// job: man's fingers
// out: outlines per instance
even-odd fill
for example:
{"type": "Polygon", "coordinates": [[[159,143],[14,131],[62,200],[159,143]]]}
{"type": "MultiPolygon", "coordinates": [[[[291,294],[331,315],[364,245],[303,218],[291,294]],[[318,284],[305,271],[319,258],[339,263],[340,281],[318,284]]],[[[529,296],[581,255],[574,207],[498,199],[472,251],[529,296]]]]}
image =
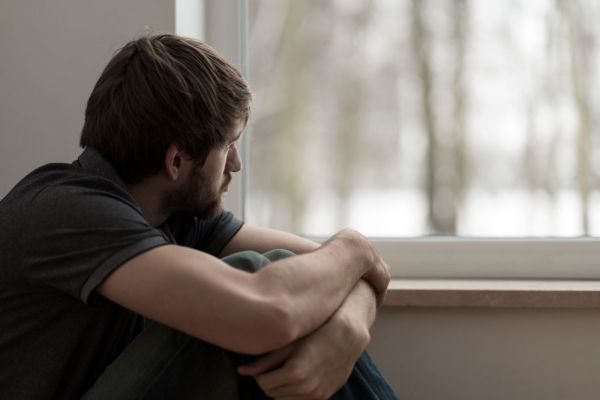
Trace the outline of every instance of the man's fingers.
{"type": "Polygon", "coordinates": [[[381,264],[383,272],[384,279],[383,280],[383,290],[377,293],[377,305],[379,306],[383,305],[387,291],[387,288],[391,279],[391,271],[389,266],[382,260],[381,259],[381,264]]]}
{"type": "Polygon", "coordinates": [[[255,376],[266,372],[282,364],[289,356],[292,350],[292,346],[286,346],[284,349],[277,350],[259,358],[255,361],[238,367],[238,373],[247,376],[255,376]]]}
{"type": "Polygon", "coordinates": [[[267,393],[267,395],[277,400],[292,399],[296,400],[303,399],[308,399],[312,400],[319,399],[329,399],[334,393],[327,392],[319,388],[316,383],[312,384],[305,382],[302,383],[293,385],[287,385],[281,386],[267,393]]]}
{"type": "Polygon", "coordinates": [[[263,374],[254,377],[260,388],[268,395],[270,391],[274,390],[274,389],[287,384],[290,382],[289,375],[290,374],[286,371],[285,366],[263,374]]]}
{"type": "Polygon", "coordinates": [[[377,298],[377,305],[380,306],[383,302],[387,288],[389,284],[391,277],[389,266],[382,260],[378,260],[378,263],[374,265],[370,271],[366,275],[365,273],[364,279],[371,284],[376,294],[377,298]]]}
{"type": "Polygon", "coordinates": [[[256,381],[262,389],[269,395],[271,394],[267,391],[271,391],[282,386],[286,386],[295,385],[306,380],[309,377],[310,371],[301,364],[293,360],[286,363],[281,367],[272,371],[255,377],[256,381]]]}
{"type": "Polygon", "coordinates": [[[285,366],[277,370],[255,377],[262,390],[270,397],[277,399],[291,398],[296,399],[325,399],[330,397],[334,393],[325,392],[322,384],[317,377],[310,376],[311,372],[296,366],[285,366]]]}
{"type": "Polygon", "coordinates": [[[377,307],[379,307],[383,305],[385,301],[386,293],[387,292],[381,292],[377,294],[376,301],[377,307]]]}

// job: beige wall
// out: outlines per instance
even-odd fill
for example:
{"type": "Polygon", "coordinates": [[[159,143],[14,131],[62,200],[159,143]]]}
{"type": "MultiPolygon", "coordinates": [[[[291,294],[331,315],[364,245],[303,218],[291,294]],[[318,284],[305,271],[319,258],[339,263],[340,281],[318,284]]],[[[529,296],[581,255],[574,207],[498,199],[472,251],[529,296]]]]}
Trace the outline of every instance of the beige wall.
{"type": "Polygon", "coordinates": [[[373,338],[370,350],[386,376],[393,385],[401,400],[588,400],[597,400],[600,396],[600,310],[557,309],[467,309],[383,308],[373,329],[373,338]]]}
{"type": "Polygon", "coordinates": [[[34,168],[44,163],[55,161],[71,161],[79,154],[78,139],[83,120],[85,103],[100,72],[116,49],[149,27],[159,31],[173,32],[175,23],[174,0],[58,0],[47,1],[25,0],[1,0],[0,8],[0,198],[4,196],[19,179],[34,168]]]}

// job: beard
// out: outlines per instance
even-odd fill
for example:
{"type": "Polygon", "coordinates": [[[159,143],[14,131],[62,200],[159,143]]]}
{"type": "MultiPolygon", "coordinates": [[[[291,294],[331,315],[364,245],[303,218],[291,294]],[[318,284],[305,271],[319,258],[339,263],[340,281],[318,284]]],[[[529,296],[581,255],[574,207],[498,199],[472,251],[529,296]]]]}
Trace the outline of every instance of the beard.
{"type": "Polygon", "coordinates": [[[214,185],[208,177],[202,175],[200,166],[198,168],[191,172],[187,182],[180,188],[170,192],[165,193],[162,200],[161,209],[168,213],[179,212],[183,212],[191,214],[201,219],[210,219],[215,217],[220,213],[223,208],[222,192],[210,190],[214,185]]]}

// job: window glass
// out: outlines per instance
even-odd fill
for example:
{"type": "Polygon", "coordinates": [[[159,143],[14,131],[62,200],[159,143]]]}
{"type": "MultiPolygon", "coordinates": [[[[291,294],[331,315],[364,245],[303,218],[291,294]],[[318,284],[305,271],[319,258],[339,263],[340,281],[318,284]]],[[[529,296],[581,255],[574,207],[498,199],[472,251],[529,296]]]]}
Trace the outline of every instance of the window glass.
{"type": "Polygon", "coordinates": [[[253,223],[310,235],[327,235],[349,225],[371,236],[396,237],[438,234],[469,236],[573,236],[600,233],[600,199],[597,182],[600,169],[598,125],[599,81],[598,49],[600,6],[599,1],[509,0],[482,1],[466,0],[248,0],[248,74],[255,95],[249,138],[249,163],[248,220],[253,223]]]}

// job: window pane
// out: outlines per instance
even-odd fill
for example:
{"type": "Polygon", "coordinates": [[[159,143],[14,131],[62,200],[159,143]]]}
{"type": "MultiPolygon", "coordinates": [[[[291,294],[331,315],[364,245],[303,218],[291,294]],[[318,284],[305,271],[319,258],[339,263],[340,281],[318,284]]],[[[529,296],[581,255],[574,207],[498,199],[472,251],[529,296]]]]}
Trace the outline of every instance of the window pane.
{"type": "Polygon", "coordinates": [[[350,225],[372,236],[412,236],[428,234],[453,234],[471,236],[569,236],[600,233],[600,197],[596,184],[600,167],[598,133],[599,54],[598,50],[600,2],[576,1],[372,0],[249,0],[249,78],[255,97],[250,135],[249,222],[310,235],[326,235],[350,225]]]}

